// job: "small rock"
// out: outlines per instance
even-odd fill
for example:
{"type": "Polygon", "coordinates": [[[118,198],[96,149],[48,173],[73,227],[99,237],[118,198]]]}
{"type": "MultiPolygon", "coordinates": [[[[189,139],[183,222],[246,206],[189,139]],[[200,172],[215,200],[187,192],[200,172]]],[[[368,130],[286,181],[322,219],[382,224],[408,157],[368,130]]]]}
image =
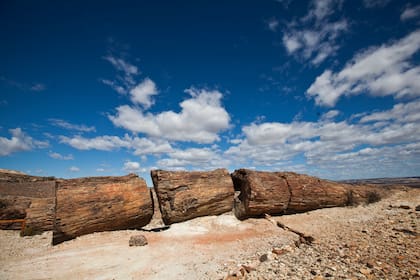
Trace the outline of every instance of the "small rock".
{"type": "Polygon", "coordinates": [[[277,255],[281,255],[287,253],[287,251],[283,249],[279,248],[273,248],[272,253],[276,254],[277,255]]]}
{"type": "Polygon", "coordinates": [[[145,236],[143,235],[134,235],[136,236],[131,236],[129,242],[129,246],[144,246],[148,244],[148,242],[145,236]]]}
{"type": "Polygon", "coordinates": [[[368,261],[366,264],[367,267],[369,268],[373,268],[374,266],[374,264],[373,263],[368,261]]]}
{"type": "Polygon", "coordinates": [[[420,205],[417,205],[415,208],[416,211],[420,211],[420,205]]]}
{"type": "Polygon", "coordinates": [[[264,262],[268,260],[268,258],[267,254],[264,254],[260,256],[259,259],[260,262],[264,262]]]}
{"type": "Polygon", "coordinates": [[[256,267],[252,265],[242,265],[242,269],[243,267],[247,273],[251,273],[249,272],[256,270],[256,267]]]}
{"type": "Polygon", "coordinates": [[[406,210],[410,209],[410,206],[406,205],[400,205],[399,208],[404,209],[408,209],[406,210]]]}
{"type": "Polygon", "coordinates": [[[369,269],[361,268],[360,271],[363,275],[367,276],[371,274],[371,270],[369,269]]]}

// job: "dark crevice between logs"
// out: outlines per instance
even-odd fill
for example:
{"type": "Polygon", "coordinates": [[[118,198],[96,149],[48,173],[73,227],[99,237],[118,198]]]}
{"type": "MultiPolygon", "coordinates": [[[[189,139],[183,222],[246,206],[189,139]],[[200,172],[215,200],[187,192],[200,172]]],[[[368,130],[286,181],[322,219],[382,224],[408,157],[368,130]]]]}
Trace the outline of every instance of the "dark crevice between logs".
{"type": "Polygon", "coordinates": [[[292,190],[290,185],[288,181],[286,176],[283,176],[283,177],[286,182],[289,194],[289,201],[288,199],[287,206],[285,208],[284,213],[286,214],[289,208],[289,206],[292,200],[292,190]]]}

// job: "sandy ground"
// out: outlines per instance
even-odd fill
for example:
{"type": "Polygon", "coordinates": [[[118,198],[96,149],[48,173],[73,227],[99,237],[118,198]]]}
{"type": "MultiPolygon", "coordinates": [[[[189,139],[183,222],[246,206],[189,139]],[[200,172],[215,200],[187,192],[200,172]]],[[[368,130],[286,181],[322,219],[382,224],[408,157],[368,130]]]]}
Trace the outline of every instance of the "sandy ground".
{"type": "MultiPolygon", "coordinates": [[[[230,213],[229,213],[219,216],[203,217],[186,222],[172,225],[169,229],[161,232],[133,231],[121,231],[96,233],[80,237],[53,247],[51,244],[52,232],[47,232],[41,235],[30,237],[20,237],[18,231],[0,231],[0,279],[223,279],[228,272],[245,264],[257,263],[262,254],[269,252],[274,248],[293,246],[298,236],[273,225],[270,221],[263,219],[250,219],[240,222],[230,213]],[[136,234],[144,234],[150,243],[143,247],[128,247],[129,237],[136,234]]],[[[337,231],[352,230],[352,224],[367,224],[379,216],[388,215],[383,209],[389,205],[407,205],[413,209],[420,204],[420,189],[408,189],[396,193],[380,202],[366,206],[324,209],[303,214],[274,217],[288,226],[311,235],[317,240],[327,240],[335,238],[337,231]]],[[[267,276],[260,279],[275,279],[267,276]]]]}

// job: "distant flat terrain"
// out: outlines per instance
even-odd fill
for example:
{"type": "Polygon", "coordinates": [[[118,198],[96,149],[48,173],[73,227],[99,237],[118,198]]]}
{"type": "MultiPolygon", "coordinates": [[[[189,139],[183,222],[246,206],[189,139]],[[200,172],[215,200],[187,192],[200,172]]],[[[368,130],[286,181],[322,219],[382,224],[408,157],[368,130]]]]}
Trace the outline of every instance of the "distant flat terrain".
{"type": "Polygon", "coordinates": [[[368,184],[372,185],[391,186],[398,186],[396,185],[411,187],[420,188],[420,177],[400,177],[398,178],[382,178],[364,179],[344,180],[339,182],[342,182],[350,184],[368,184]]]}

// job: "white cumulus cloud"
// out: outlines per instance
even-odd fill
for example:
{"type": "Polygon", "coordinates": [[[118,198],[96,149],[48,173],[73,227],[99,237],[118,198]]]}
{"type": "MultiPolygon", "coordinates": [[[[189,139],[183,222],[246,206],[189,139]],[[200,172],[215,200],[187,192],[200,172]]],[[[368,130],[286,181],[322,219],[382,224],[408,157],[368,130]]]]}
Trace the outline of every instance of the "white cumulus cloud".
{"type": "Polygon", "coordinates": [[[23,132],[21,128],[17,128],[13,129],[9,129],[9,131],[12,136],[12,138],[0,137],[0,156],[5,156],[17,152],[23,151],[27,151],[31,150],[35,148],[45,148],[49,146],[49,143],[46,141],[41,141],[35,140],[27,134],[23,132]]]}
{"type": "Polygon", "coordinates": [[[124,137],[104,135],[91,138],[81,137],[83,136],[77,135],[72,137],[62,136],[59,137],[61,143],[67,144],[79,150],[96,150],[109,151],[116,150],[122,148],[133,150],[133,155],[160,154],[170,152],[172,151],[172,147],[168,141],[162,139],[133,137],[126,134],[124,137]]]}
{"type": "Polygon", "coordinates": [[[66,155],[66,156],[59,153],[50,151],[48,155],[52,158],[54,159],[63,160],[73,160],[74,158],[72,154],[70,154],[66,155]]]}
{"type": "Polygon", "coordinates": [[[420,67],[412,64],[409,60],[420,50],[420,29],[395,42],[377,47],[371,48],[356,55],[340,72],[336,73],[330,70],[326,70],[323,74],[316,78],[315,82],[307,89],[307,96],[314,98],[318,105],[329,106],[334,106],[341,96],[346,96],[360,94],[365,92],[374,96],[384,96],[391,95],[397,98],[406,97],[413,97],[420,96],[420,67]]]}
{"type": "Polygon", "coordinates": [[[139,162],[127,161],[124,163],[123,170],[130,173],[146,172],[147,170],[144,168],[142,168],[139,162]]]}
{"type": "Polygon", "coordinates": [[[395,172],[396,168],[403,162],[408,170],[413,170],[420,165],[418,158],[420,151],[420,99],[405,103],[396,104],[390,109],[378,112],[373,112],[341,121],[335,121],[334,117],[340,112],[333,111],[327,112],[328,117],[323,116],[316,122],[297,121],[290,123],[271,122],[253,123],[242,128],[244,137],[231,146],[224,154],[227,158],[239,165],[274,167],[279,166],[283,169],[296,158],[304,158],[307,165],[316,168],[324,168],[329,175],[336,171],[343,177],[351,177],[359,174],[382,174],[383,170],[395,172]]]}
{"type": "Polygon", "coordinates": [[[148,109],[152,106],[154,102],[152,98],[154,95],[158,94],[158,91],[155,84],[150,78],[146,78],[140,83],[136,86],[130,90],[131,100],[134,104],[138,104],[142,105],[144,109],[148,109]]]}
{"type": "Polygon", "coordinates": [[[339,47],[337,40],[341,34],[348,30],[348,24],[346,19],[339,19],[335,21],[330,21],[329,18],[336,10],[341,9],[342,1],[330,0],[319,0],[310,2],[310,8],[306,16],[296,21],[292,21],[283,32],[282,40],[287,53],[294,56],[300,60],[309,61],[314,65],[318,65],[331,56],[335,54],[339,47]]]}
{"type": "Polygon", "coordinates": [[[80,168],[75,166],[71,166],[69,169],[70,172],[79,172],[80,170],[80,168]]]}
{"type": "Polygon", "coordinates": [[[192,88],[187,91],[192,97],[180,103],[181,112],[167,111],[156,114],[146,113],[139,109],[128,105],[117,107],[117,114],[108,116],[115,126],[124,128],[136,133],[144,133],[150,136],[171,140],[196,142],[201,143],[210,143],[220,139],[218,133],[228,128],[230,121],[230,117],[226,110],[222,107],[221,102],[222,94],[218,91],[209,91],[202,89],[200,90],[192,88]]]}
{"type": "Polygon", "coordinates": [[[212,148],[206,147],[204,148],[199,148],[177,149],[167,154],[167,157],[160,159],[157,163],[158,167],[161,168],[176,170],[182,170],[191,168],[205,169],[205,170],[224,167],[229,167],[230,161],[223,157],[221,153],[217,148],[212,148]]]}

